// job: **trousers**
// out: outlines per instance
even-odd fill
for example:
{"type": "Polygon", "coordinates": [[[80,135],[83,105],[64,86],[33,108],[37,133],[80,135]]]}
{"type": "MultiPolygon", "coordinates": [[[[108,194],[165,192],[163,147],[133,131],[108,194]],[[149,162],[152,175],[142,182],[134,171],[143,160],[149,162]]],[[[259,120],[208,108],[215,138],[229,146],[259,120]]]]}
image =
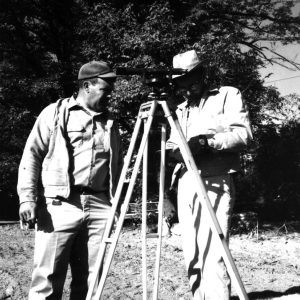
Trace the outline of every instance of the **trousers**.
{"type": "Polygon", "coordinates": [[[70,266],[72,279],[70,289],[70,300],[84,300],[86,296],[93,271],[95,270],[95,263],[105,228],[111,205],[107,194],[103,193],[91,195],[83,195],[75,192],[71,194],[69,199],[65,201],[61,201],[53,198],[46,198],[44,203],[38,210],[38,219],[35,237],[34,265],[31,284],[29,292],[29,300],[42,300],[46,299],[57,300],[61,299],[68,268],[70,266]]]}
{"type": "MultiPolygon", "coordinates": [[[[183,252],[190,285],[194,300],[230,300],[231,281],[222,257],[222,247],[210,228],[210,215],[205,206],[200,203],[198,198],[204,197],[196,195],[196,190],[197,184],[193,176],[190,172],[186,172],[179,178],[178,187],[178,215],[181,231],[183,252]]],[[[235,199],[233,181],[230,174],[203,178],[207,193],[227,242],[229,242],[229,230],[231,217],[235,199]]]]}

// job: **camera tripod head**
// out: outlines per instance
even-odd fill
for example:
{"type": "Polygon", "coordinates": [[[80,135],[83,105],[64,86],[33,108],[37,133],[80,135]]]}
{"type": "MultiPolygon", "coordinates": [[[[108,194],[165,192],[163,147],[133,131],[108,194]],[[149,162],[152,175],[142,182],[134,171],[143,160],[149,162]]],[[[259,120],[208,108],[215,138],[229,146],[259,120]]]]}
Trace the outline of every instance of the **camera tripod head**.
{"type": "Polygon", "coordinates": [[[149,93],[149,98],[152,99],[166,100],[167,96],[172,90],[173,85],[172,76],[175,75],[183,75],[187,73],[187,70],[179,68],[166,69],[156,68],[117,68],[116,71],[117,76],[128,76],[137,75],[142,76],[144,83],[152,89],[152,93],[149,93]]]}
{"type": "Polygon", "coordinates": [[[154,68],[131,68],[121,67],[116,69],[116,74],[119,76],[133,75],[137,75],[153,77],[159,77],[161,76],[170,77],[173,75],[183,75],[187,73],[187,69],[175,68],[168,69],[154,68]]]}

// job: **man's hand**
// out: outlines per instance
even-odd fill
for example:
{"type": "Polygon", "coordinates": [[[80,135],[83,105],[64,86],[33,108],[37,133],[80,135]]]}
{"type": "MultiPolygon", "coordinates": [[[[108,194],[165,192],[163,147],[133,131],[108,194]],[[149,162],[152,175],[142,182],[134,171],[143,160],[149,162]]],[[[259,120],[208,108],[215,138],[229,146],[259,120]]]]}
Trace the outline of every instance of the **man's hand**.
{"type": "Polygon", "coordinates": [[[163,205],[163,214],[166,221],[169,227],[171,227],[173,224],[178,222],[178,216],[177,209],[176,205],[177,193],[175,190],[169,190],[165,192],[165,197],[163,205]]]}
{"type": "Polygon", "coordinates": [[[176,149],[173,149],[169,151],[168,150],[169,157],[173,158],[176,162],[184,162],[184,160],[182,156],[179,148],[174,148],[176,149]]]}
{"type": "Polygon", "coordinates": [[[188,142],[189,147],[193,155],[194,155],[208,151],[209,147],[208,145],[207,138],[205,135],[199,135],[191,138],[190,139],[188,142]]]}
{"type": "Polygon", "coordinates": [[[34,227],[34,225],[36,222],[36,214],[37,206],[36,202],[30,201],[26,202],[24,202],[20,205],[19,212],[19,213],[21,224],[24,223],[28,223],[29,227],[34,227]]]}
{"type": "MultiPolygon", "coordinates": [[[[210,151],[211,148],[208,143],[208,139],[206,135],[199,135],[197,136],[191,137],[188,142],[187,141],[190,150],[194,157],[200,154],[204,154],[210,151]]],[[[174,159],[178,162],[184,162],[184,160],[180,151],[178,147],[175,148],[169,151],[169,156],[174,159]]]]}

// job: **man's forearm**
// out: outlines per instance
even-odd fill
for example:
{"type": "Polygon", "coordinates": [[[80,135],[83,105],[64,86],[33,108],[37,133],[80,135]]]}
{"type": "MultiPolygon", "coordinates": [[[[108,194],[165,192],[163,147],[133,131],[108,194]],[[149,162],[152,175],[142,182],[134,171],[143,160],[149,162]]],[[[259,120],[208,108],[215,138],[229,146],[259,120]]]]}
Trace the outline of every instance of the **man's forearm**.
{"type": "Polygon", "coordinates": [[[244,150],[252,139],[252,136],[250,136],[245,128],[239,128],[241,129],[237,129],[230,132],[218,133],[214,136],[213,141],[213,148],[216,150],[239,151],[244,150]]]}
{"type": "Polygon", "coordinates": [[[29,158],[23,157],[19,168],[18,184],[17,187],[20,203],[29,202],[27,201],[32,201],[36,202],[37,200],[37,187],[41,168],[39,163],[32,158],[33,157],[29,158]]]}
{"type": "Polygon", "coordinates": [[[40,115],[37,119],[31,132],[27,140],[19,168],[17,191],[20,199],[20,203],[31,201],[36,201],[38,192],[37,188],[41,171],[42,162],[48,150],[49,143],[50,139],[50,128],[48,122],[53,119],[53,114],[54,106],[46,108],[40,115]]]}

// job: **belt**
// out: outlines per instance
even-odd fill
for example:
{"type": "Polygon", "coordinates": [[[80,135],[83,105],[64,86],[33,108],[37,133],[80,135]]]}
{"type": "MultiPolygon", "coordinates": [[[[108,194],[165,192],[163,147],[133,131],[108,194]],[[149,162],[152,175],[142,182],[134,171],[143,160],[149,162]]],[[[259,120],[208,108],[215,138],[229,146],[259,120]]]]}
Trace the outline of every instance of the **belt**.
{"type": "Polygon", "coordinates": [[[79,186],[72,186],[71,188],[71,192],[76,192],[74,193],[83,194],[81,195],[85,194],[89,195],[98,194],[103,192],[105,191],[96,191],[90,188],[91,187],[79,186]]]}

